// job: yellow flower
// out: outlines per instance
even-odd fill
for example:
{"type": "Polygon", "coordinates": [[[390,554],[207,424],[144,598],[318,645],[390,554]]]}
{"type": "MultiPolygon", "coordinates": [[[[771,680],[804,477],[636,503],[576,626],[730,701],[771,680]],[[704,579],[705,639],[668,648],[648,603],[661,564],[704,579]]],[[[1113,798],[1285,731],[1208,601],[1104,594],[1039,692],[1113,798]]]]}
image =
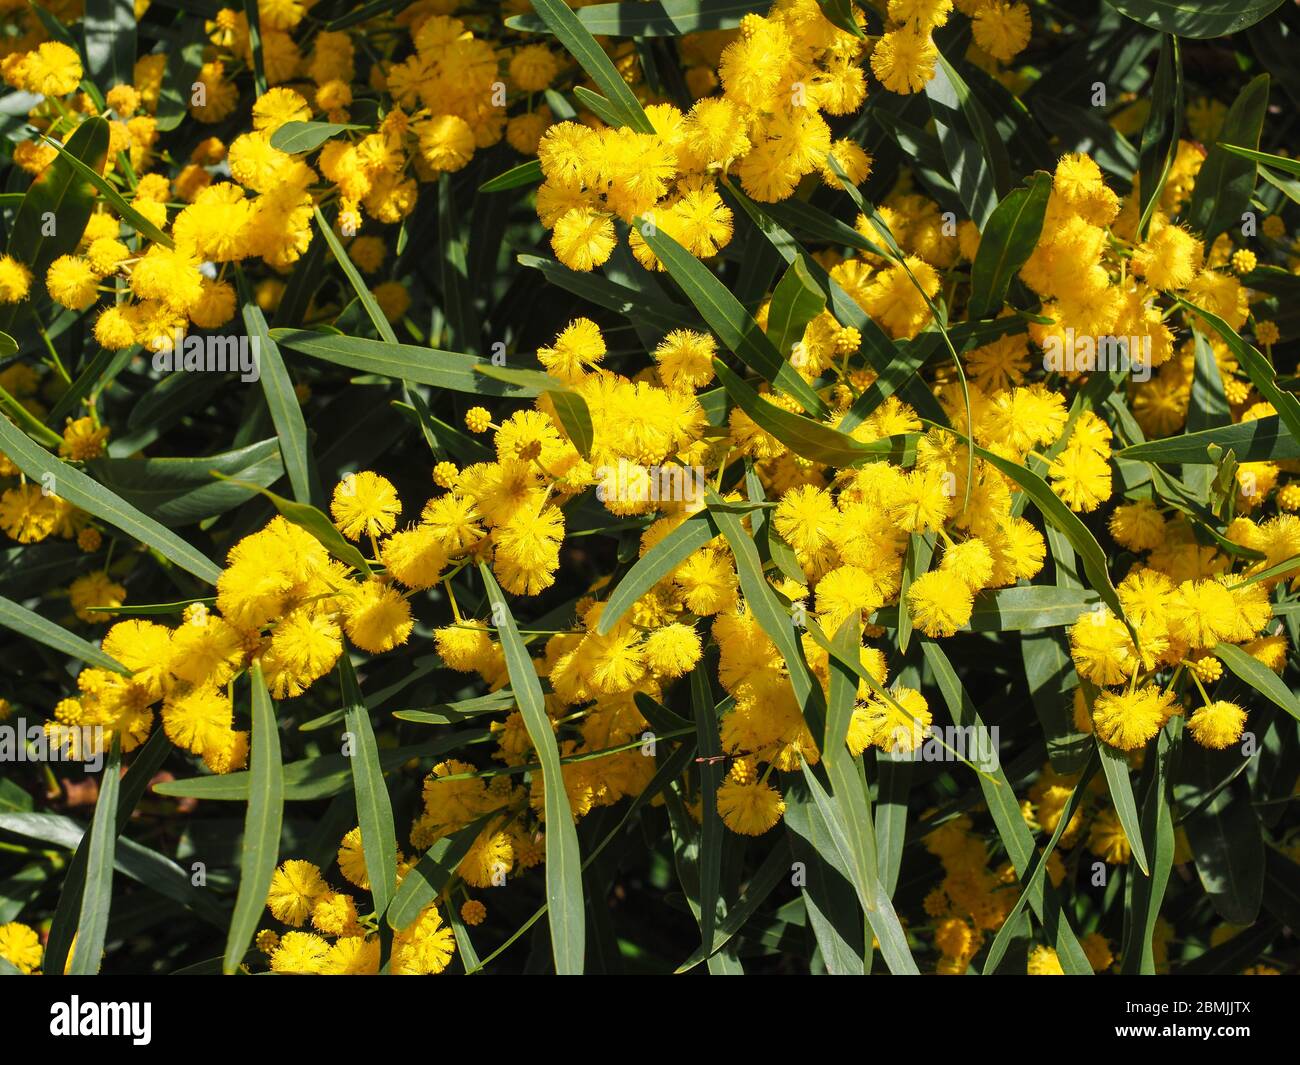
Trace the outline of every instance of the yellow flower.
{"type": "Polygon", "coordinates": [[[401,511],[401,505],[393,485],[385,478],[369,470],[346,476],[336,487],[331,502],[331,511],[336,527],[350,540],[359,540],[363,535],[374,537],[392,532],[401,511]]]}
{"type": "Polygon", "coordinates": [[[42,957],[42,948],[37,933],[27,925],[17,922],[10,922],[0,926],[0,957],[15,967],[23,974],[30,975],[39,967],[42,957]]]}
{"type": "Polygon", "coordinates": [[[762,835],[772,828],[781,818],[785,811],[785,803],[779,792],[768,783],[757,781],[742,783],[729,779],[718,788],[716,799],[718,812],[729,829],[740,834],[754,836],[762,835]]]}
{"type": "MultiPolygon", "coordinates": [[[[315,906],[329,891],[321,876],[319,868],[310,862],[302,860],[287,860],[274,871],[268,894],[267,906],[278,920],[295,927],[300,927],[307,920],[315,906]]],[[[291,933],[282,939],[282,946],[290,939],[291,933]]]]}

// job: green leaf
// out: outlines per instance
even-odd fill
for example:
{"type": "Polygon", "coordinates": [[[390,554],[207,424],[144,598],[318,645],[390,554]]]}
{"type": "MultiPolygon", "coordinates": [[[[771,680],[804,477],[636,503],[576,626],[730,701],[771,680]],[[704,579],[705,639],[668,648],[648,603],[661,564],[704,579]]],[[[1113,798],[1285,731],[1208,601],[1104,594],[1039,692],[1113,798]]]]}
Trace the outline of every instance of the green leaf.
{"type": "Polygon", "coordinates": [[[486,563],[481,563],[480,569],[487,591],[509,675],[527,731],[541,763],[544,802],[547,901],[550,917],[552,947],[557,975],[581,974],[583,968],[585,927],[581,865],[577,836],[565,787],[554,730],[546,711],[542,690],[531,658],[518,632],[516,624],[500,588],[486,563]]]}
{"type": "Polygon", "coordinates": [[[534,184],[540,184],[544,178],[539,160],[534,159],[519,165],[483,183],[477,190],[481,193],[495,193],[534,184]]]}
{"type": "Polygon", "coordinates": [[[274,132],[270,139],[271,147],[290,154],[302,154],[314,151],[331,138],[348,131],[368,129],[363,125],[342,123],[303,121],[291,121],[285,123],[274,132]]]}
{"type": "MultiPolygon", "coordinates": [[[[745,14],[766,12],[771,4],[762,0],[635,0],[631,2],[599,3],[578,9],[575,13],[584,27],[593,35],[623,37],[674,37],[703,31],[736,28],[745,14]]],[[[506,18],[506,25],[512,29],[525,32],[551,32],[545,20],[537,15],[524,14],[506,18]]]]}
{"type": "Polygon", "coordinates": [[[866,38],[856,19],[852,0],[817,0],[819,6],[824,17],[834,25],[858,38],[866,38]]]}
{"type": "MultiPolygon", "coordinates": [[[[1249,207],[1255,184],[1256,168],[1254,161],[1215,145],[1210,148],[1196,178],[1190,205],[1184,220],[1201,235],[1207,246],[1221,233],[1240,222],[1242,213],[1249,207]]],[[[1239,94],[1225,117],[1219,139],[1235,145],[1258,147],[1268,102],[1270,80],[1268,74],[1261,74],[1252,80],[1239,94]]]]}
{"type": "Polygon", "coordinates": [[[694,310],[664,299],[656,299],[653,295],[594,274],[576,272],[551,259],[521,254],[516,260],[524,267],[538,270],[549,283],[623,316],[637,324],[666,333],[679,328],[698,328],[701,323],[694,310]]]}
{"type": "Polygon", "coordinates": [[[395,931],[400,931],[417,919],[421,911],[444,890],[481,831],[498,813],[494,811],[480,817],[465,827],[436,841],[403,879],[386,914],[387,924],[395,931]]]}
{"type": "Polygon", "coordinates": [[[469,276],[468,261],[468,239],[464,234],[470,220],[458,219],[452,175],[444,175],[437,183],[438,223],[437,227],[439,276],[443,309],[450,331],[449,340],[459,347],[477,347],[481,342],[481,325],[469,276]]]}
{"type": "Polygon", "coordinates": [[[125,674],[131,673],[127,668],[97,647],[74,635],[55,623],[9,599],[0,597],[0,626],[99,668],[125,674]]]}
{"type": "Polygon", "coordinates": [[[984,229],[971,271],[972,292],[968,313],[971,319],[984,318],[996,313],[1003,305],[1011,281],[1033,251],[1041,233],[1044,215],[1052,185],[1052,175],[1039,171],[1030,177],[1025,185],[1010,192],[992,212],[984,229]]]}
{"type": "MultiPolygon", "coordinates": [[[[845,858],[854,874],[853,880],[863,891],[864,911],[873,926],[890,924],[888,913],[877,911],[876,900],[884,895],[877,877],[877,857],[870,803],[865,781],[858,760],[852,757],[846,745],[847,732],[856,702],[859,684],[857,675],[843,664],[861,654],[861,631],[857,616],[850,616],[841,626],[831,642],[839,657],[830,659],[825,738],[822,745],[827,773],[831,784],[834,821],[841,825],[848,848],[845,858]]],[[[906,970],[909,959],[894,953],[887,941],[907,943],[900,927],[880,936],[883,952],[892,971],[896,963],[906,970]]],[[[809,786],[819,804],[818,789],[811,780],[809,786]]],[[[804,775],[813,775],[810,767],[805,763],[804,775]]]]}
{"type": "Polygon", "coordinates": [[[206,457],[98,458],[85,463],[85,468],[94,478],[129,504],[168,527],[184,526],[230,510],[251,498],[254,492],[229,481],[213,481],[213,471],[260,486],[268,486],[284,474],[279,444],[275,439],[268,439],[239,449],[206,457]]]}
{"type": "MultiPolygon", "coordinates": [[[[284,801],[312,801],[335,796],[352,788],[351,761],[340,753],[314,756],[283,765],[284,801]]],[[[178,798],[191,798],[213,801],[246,802],[250,794],[251,771],[243,771],[161,782],[153,788],[158,794],[178,798]]],[[[487,739],[491,733],[484,729],[455,733],[438,740],[415,745],[381,749],[378,755],[383,772],[390,772],[414,758],[435,758],[487,739]]]]}
{"type": "MultiPolygon", "coordinates": [[[[999,766],[990,774],[980,773],[977,778],[987,806],[1004,847],[1029,897],[1029,906],[1048,931],[1066,974],[1091,975],[1092,969],[1061,905],[1061,900],[1049,881],[1026,882],[1035,852],[1034,840],[1024,821],[1015,793],[1003,768],[999,766]]],[[[933,672],[954,723],[960,727],[981,730],[985,727],[969,695],[939,644],[925,637],[922,641],[923,653],[933,672]]]]}
{"type": "Polygon", "coordinates": [[[637,600],[690,556],[720,534],[717,527],[705,511],[691,516],[646,552],[620,580],[603,609],[596,630],[598,635],[608,635],[637,600]]]}
{"type": "MultiPolygon", "coordinates": [[[[716,898],[714,919],[705,924],[701,883],[701,861],[703,825],[697,830],[695,822],[687,810],[684,798],[685,787],[683,782],[679,782],[664,791],[664,800],[668,815],[674,867],[684,900],[702,933],[708,928],[709,936],[703,939],[696,953],[703,953],[713,938],[712,930],[716,925],[716,898]]],[[[710,955],[708,967],[710,975],[743,975],[743,969],[733,949],[719,955],[710,955]]],[[[723,845],[735,851],[737,842],[734,836],[729,839],[721,831],[721,823],[715,815],[713,820],[718,821],[717,861],[721,865],[723,845]]]]}
{"type": "MultiPolygon", "coordinates": [[[[625,825],[645,806],[682,776],[694,752],[693,744],[682,743],[661,763],[646,788],[632,799],[619,821],[582,862],[582,871],[587,870],[610,843],[622,833],[625,825]]],[[[548,903],[543,903],[513,935],[482,962],[478,968],[467,970],[468,973],[476,972],[491,962],[511,946],[549,910],[548,903]]]]}
{"type": "Polygon", "coordinates": [[[1274,155],[1221,141],[1214,146],[1241,158],[1253,161],[1258,164],[1277,169],[1300,177],[1300,161],[1289,157],[1274,155]]]}
{"type": "Polygon", "coordinates": [[[1141,829],[1146,850],[1151,856],[1151,870],[1142,869],[1143,876],[1130,868],[1125,879],[1125,923],[1121,954],[1121,973],[1154,975],[1156,971],[1153,942],[1157,921],[1172,868],[1175,840],[1169,796],[1170,765],[1175,737],[1180,737],[1183,723],[1181,717],[1177,717],[1161,731],[1148,776],[1148,784],[1143,803],[1141,829]]]}
{"type": "Polygon", "coordinates": [[[305,330],[276,328],[270,331],[271,338],[281,346],[308,356],[368,374],[373,374],[413,383],[480,395],[524,398],[538,395],[536,388],[505,383],[497,378],[490,363],[471,355],[400,343],[305,330]]]}
{"type": "MultiPolygon", "coordinates": [[[[255,94],[259,98],[268,91],[268,81],[266,73],[261,31],[258,0],[241,0],[248,27],[249,47],[251,51],[255,94]]],[[[228,950],[227,957],[228,962],[230,957],[228,950]]]]}
{"type": "Polygon", "coordinates": [[[791,617],[764,576],[762,561],[755,543],[745,530],[740,518],[724,508],[723,501],[710,487],[706,494],[710,514],[714,523],[725,538],[735,560],[741,589],[747,608],[754,616],[786,664],[797,703],[802,709],[808,727],[814,737],[824,734],[825,702],[819,682],[815,681],[808,667],[791,617]]]}
{"type": "Polygon", "coordinates": [[[675,970],[676,974],[684,973],[717,954],[741,931],[757,910],[789,873],[791,856],[788,842],[782,838],[768,852],[759,868],[750,876],[742,898],[727,913],[714,932],[712,943],[707,949],[702,945],[675,970]]]}
{"type": "Polygon", "coordinates": [[[1079,681],[1063,633],[1042,631],[1025,635],[1020,641],[1025,680],[1029,688],[1037,718],[1043,731],[1050,763],[1058,773],[1069,774],[1078,771],[1081,761],[1091,753],[1093,745],[1087,735],[1075,729],[1072,713],[1072,698],[1079,681]]]}
{"type": "Polygon", "coordinates": [[[604,97],[581,86],[576,86],[573,91],[578,102],[587,108],[602,122],[614,128],[619,128],[625,125],[620,112],[604,97]]]}
{"type": "Polygon", "coordinates": [[[566,388],[547,392],[549,398],[565,433],[580,455],[585,459],[589,459],[594,441],[594,429],[589,408],[584,398],[575,391],[566,388]]]}
{"type": "Polygon", "coordinates": [[[1140,213],[1137,236],[1145,240],[1151,218],[1158,204],[1176,153],[1181,128],[1184,120],[1181,48],[1177,37],[1166,37],[1162,43],[1153,84],[1150,111],[1142,132],[1140,151],[1139,179],[1140,213]]]}
{"type": "Polygon", "coordinates": [[[203,55],[207,40],[204,30],[204,19],[184,19],[179,39],[170,46],[156,113],[157,128],[164,133],[173,130],[186,118],[194,84],[203,62],[203,55]]]}
{"type": "MultiPolygon", "coordinates": [[[[94,192],[77,166],[84,157],[96,168],[102,167],[109,141],[109,125],[103,118],[92,118],[82,123],[68,139],[67,145],[30,185],[13,220],[7,243],[7,248],[30,268],[34,279],[41,285],[53,259],[76,249],[95,204],[94,192]],[[57,220],[52,233],[46,222],[51,215],[57,220]]],[[[9,304],[0,313],[0,326],[7,326],[17,315],[20,304],[9,304]]]]}
{"type": "MultiPolygon", "coordinates": [[[[64,160],[76,175],[96,189],[109,207],[141,235],[168,248],[174,247],[171,238],[128,203],[113,185],[99,173],[102,164],[102,156],[96,157],[92,153],[79,150],[76,142],[79,134],[84,130],[98,142],[100,138],[97,131],[103,130],[103,152],[107,150],[107,122],[97,117],[86,120],[70,138],[66,147],[47,137],[45,142],[58,151],[60,159],[64,160]],[[90,165],[84,160],[96,158],[100,161],[90,165]]],[[[74,227],[78,241],[86,226],[83,221],[74,227]]],[[[60,234],[60,240],[66,239],[66,235],[60,234]]]]}
{"type": "Polygon", "coordinates": [[[1011,189],[1011,171],[1006,149],[988,113],[953,66],[940,53],[934,77],[924,87],[938,132],[941,147],[959,196],[973,221],[983,231],[998,203],[1011,189]]]}
{"type": "MultiPolygon", "coordinates": [[[[83,834],[67,867],[55,912],[51,921],[44,957],[44,972],[53,975],[62,975],[77,929],[89,856],[90,835],[83,834]]],[[[162,729],[155,729],[149,739],[135,756],[120,785],[118,806],[114,823],[118,832],[127,823],[146,789],[172,749],[171,743],[162,729]]]]}
{"type": "Polygon", "coordinates": [[[933,554],[934,538],[912,533],[909,537],[903,563],[896,615],[897,640],[900,653],[905,654],[909,644],[913,628],[911,612],[907,607],[909,590],[913,582],[928,571],[933,554]]]}
{"type": "Polygon", "coordinates": [[[513,693],[507,687],[485,696],[414,709],[394,711],[391,716],[400,720],[416,723],[446,725],[459,723],[479,714],[494,713],[513,708],[515,704],[513,693]]]}
{"type": "MultiPolygon", "coordinates": [[[[1149,876],[1149,866],[1141,830],[1141,823],[1131,782],[1128,759],[1125,753],[1095,738],[1096,745],[1099,750],[1112,802],[1124,833],[1130,845],[1134,859],[1143,874],[1149,876]]],[[[1089,690],[1088,683],[1084,680],[1083,685],[1090,709],[1094,697],[1089,690]]]]}
{"type": "Polygon", "coordinates": [[[220,571],[212,562],[163,526],[124,501],[80,471],[66,464],[34,444],[6,419],[0,417],[0,449],[30,478],[40,484],[50,483],[59,497],[97,517],[131,537],[151,547],[183,569],[209,584],[215,584],[220,571]]]}
{"type": "Polygon", "coordinates": [[[333,256],[345,275],[357,298],[381,339],[395,346],[399,340],[371,292],[320,209],[317,205],[313,210],[316,222],[333,256]]]}
{"type": "Polygon", "coordinates": [[[410,6],[413,0],[371,0],[371,2],[351,10],[327,23],[323,29],[331,32],[347,28],[391,13],[396,15],[410,6]]]}
{"type": "Polygon", "coordinates": [[[762,396],[718,360],[713,359],[714,370],[730,398],[760,427],[785,444],[795,453],[813,461],[836,467],[853,467],[865,462],[897,458],[906,444],[907,438],[888,438],[863,444],[847,434],[806,417],[779,407],[762,396]]]}
{"type": "Polygon", "coordinates": [[[909,802],[914,762],[910,755],[879,751],[876,755],[878,790],[875,806],[874,832],[876,841],[878,874],[883,894],[892,898],[897,886],[906,838],[906,831],[909,818],[909,802]]]}
{"type": "Polygon", "coordinates": [[[1138,461],[1152,463],[1217,464],[1226,451],[1231,450],[1239,461],[1265,461],[1300,459],[1300,439],[1293,435],[1277,415],[1131,445],[1116,452],[1117,461],[1138,461]],[[1216,458],[1210,447],[1220,448],[1216,458]]]}
{"type": "Polygon", "coordinates": [[[269,696],[260,660],[254,660],[251,671],[252,718],[249,779],[250,783],[240,862],[241,875],[235,906],[228,932],[222,971],[228,975],[234,973],[242,960],[264,911],[273,874],[278,861],[283,813],[284,791],[278,725],[273,704],[269,696]]]}
{"type": "Polygon", "coordinates": [[[746,310],[712,271],[678,244],[674,239],[656,228],[638,220],[637,224],[647,244],[720,340],[748,366],[781,391],[798,401],[805,411],[817,417],[826,417],[827,406],[812,388],[782,356],[746,310]]]}
{"type": "Polygon", "coordinates": [[[1179,298],[1179,303],[1186,311],[1199,317],[1218,333],[1265,400],[1272,404],[1293,438],[1300,440],[1300,399],[1295,394],[1279,388],[1275,370],[1266,358],[1253,346],[1240,337],[1221,317],[1179,298]]]}
{"type": "MultiPolygon", "coordinates": [[[[1055,587],[1044,585],[1022,585],[999,589],[985,589],[974,598],[971,620],[961,631],[986,632],[1030,632],[1071,625],[1100,598],[1092,589],[1055,587]]],[[[900,608],[890,607],[879,611],[872,617],[875,623],[891,627],[902,624],[900,608]]]]}
{"type": "Polygon", "coordinates": [[[1294,718],[1300,721],[1300,701],[1288,685],[1270,669],[1241,648],[1233,644],[1219,643],[1214,650],[1214,655],[1220,659],[1227,668],[1243,682],[1294,718]]]}
{"type": "Polygon", "coordinates": [[[698,862],[701,951],[713,944],[719,902],[724,826],[717,809],[717,791],[723,781],[724,769],[717,713],[705,664],[700,660],[691,672],[691,702],[696,730],[702,806],[698,862]]]}
{"type": "Polygon", "coordinates": [[[364,859],[376,913],[382,916],[393,898],[396,887],[396,865],[397,845],[392,807],[367,706],[361,694],[349,656],[345,653],[339,660],[339,667],[342,701],[346,708],[345,727],[353,742],[350,758],[364,859]]]}
{"type": "Polygon", "coordinates": [[[766,332],[782,359],[788,358],[795,346],[801,342],[806,327],[825,307],[826,297],[809,273],[802,258],[797,258],[787,269],[773,293],[769,310],[766,332]]]}
{"type": "Polygon", "coordinates": [[[821,813],[813,799],[802,774],[783,774],[783,793],[786,806],[784,820],[793,858],[804,865],[806,873],[799,886],[809,925],[826,971],[833,975],[864,975],[872,970],[872,947],[865,935],[863,911],[821,813]]]}
{"type": "Polygon", "coordinates": [[[136,21],[134,0],[86,0],[83,22],[88,75],[104,92],[118,84],[133,84],[136,53],[136,21]]]}
{"type": "Polygon", "coordinates": [[[1186,744],[1180,769],[1188,794],[1184,806],[1195,802],[1198,807],[1183,822],[1199,879],[1219,916],[1229,923],[1244,926],[1254,924],[1259,914],[1265,882],[1265,848],[1259,819],[1251,803],[1250,789],[1244,780],[1234,778],[1202,805],[1198,800],[1218,784],[1240,758],[1238,751],[1213,752],[1197,744],[1186,744]]]}
{"type": "Polygon", "coordinates": [[[1049,858],[1055,850],[1062,835],[1073,819],[1085,796],[1085,790],[1098,769],[1098,755],[1094,749],[1078,781],[1072,789],[1060,813],[1056,827],[1045,847],[1034,854],[1032,862],[1024,878],[1025,885],[1014,907],[1003,922],[991,945],[982,970],[985,975],[994,974],[1012,941],[1018,928],[1018,918],[1028,904],[1032,889],[1041,887],[1043,877],[1046,872],[1049,858]]]}
{"type": "Polygon", "coordinates": [[[1125,614],[1109,574],[1106,555],[1090,531],[1072,511],[1060,500],[1043,479],[1024,466],[1009,461],[977,446],[974,454],[1015,482],[1040,511],[1045,519],[1061,531],[1082,561],[1088,581],[1118,618],[1124,618],[1125,614]]]}
{"type": "Polygon", "coordinates": [[[1200,39],[1225,36],[1247,28],[1259,22],[1280,6],[1284,0],[1106,0],[1110,5],[1128,17],[1147,27],[1183,37],[1200,39]]]}
{"type": "Polygon", "coordinates": [[[93,975],[98,973],[105,942],[112,899],[112,884],[117,833],[118,797],[120,789],[121,734],[115,730],[103,769],[102,780],[89,833],[85,878],[75,940],[69,970],[72,975],[93,975]]]}
{"type": "Polygon", "coordinates": [[[1221,375],[1210,343],[1201,331],[1194,330],[1194,374],[1186,426],[1189,432],[1231,424],[1231,412],[1225,393],[1221,375]]]}
{"type": "Polygon", "coordinates": [[[0,415],[6,416],[15,423],[27,434],[35,439],[46,447],[57,447],[62,441],[61,435],[46,427],[31,411],[0,386],[0,415]]]}
{"type": "Polygon", "coordinates": [[[653,133],[654,129],[636,97],[611,61],[573,10],[561,0],[532,0],[533,8],[564,47],[592,79],[607,99],[622,124],[640,133],[653,133]]]}
{"type": "Polygon", "coordinates": [[[313,506],[287,499],[267,489],[245,481],[228,479],[227,483],[258,492],[270,501],[286,520],[302,528],[318,540],[332,556],[369,578],[373,574],[363,554],[344,538],[325,513],[313,506]]]}
{"type": "Polygon", "coordinates": [[[288,475],[295,499],[304,504],[319,501],[322,493],[318,486],[308,446],[307,429],[301,405],[279,350],[269,331],[265,316],[253,297],[243,270],[236,265],[235,273],[245,328],[249,336],[258,340],[259,379],[277,436],[284,470],[288,475]]]}

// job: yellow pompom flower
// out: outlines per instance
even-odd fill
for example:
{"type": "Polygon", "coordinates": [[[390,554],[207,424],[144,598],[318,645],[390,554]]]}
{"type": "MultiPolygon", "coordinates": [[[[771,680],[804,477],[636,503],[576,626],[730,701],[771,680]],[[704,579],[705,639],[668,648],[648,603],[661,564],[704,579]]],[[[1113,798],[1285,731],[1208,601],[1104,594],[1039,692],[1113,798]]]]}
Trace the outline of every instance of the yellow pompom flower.
{"type": "Polygon", "coordinates": [[[344,601],[344,629],[352,643],[361,649],[379,655],[406,642],[413,624],[409,602],[390,585],[374,580],[367,582],[344,601]]]}
{"type": "Polygon", "coordinates": [[[327,941],[313,933],[289,932],[280,939],[270,958],[270,968],[275,973],[305,975],[322,973],[330,947],[327,941]]]}
{"type": "Polygon", "coordinates": [[[1131,692],[1103,692],[1098,695],[1093,708],[1093,723],[1097,736],[1113,747],[1123,750],[1134,750],[1146,745],[1166,723],[1174,710],[1172,694],[1161,691],[1157,685],[1148,685],[1131,692]]]}
{"type": "Polygon", "coordinates": [[[392,532],[401,511],[401,504],[394,487],[387,479],[369,470],[347,475],[336,487],[331,502],[331,514],[337,527],[348,539],[359,540],[363,535],[374,537],[392,532]]]}
{"type": "Polygon", "coordinates": [[[0,957],[12,965],[25,975],[31,975],[40,965],[43,952],[39,937],[33,929],[19,922],[9,922],[0,926],[0,957]]]}
{"type": "Polygon", "coordinates": [[[547,372],[565,382],[576,383],[582,380],[590,370],[599,364],[606,354],[606,344],[597,324],[586,318],[579,318],[572,321],[558,336],[553,346],[538,349],[538,359],[547,372]]]}
{"type": "Polygon", "coordinates": [[[75,91],[82,80],[83,70],[80,58],[74,49],[60,42],[46,41],[26,56],[20,66],[20,79],[21,87],[31,92],[47,96],[65,96],[75,91]]]}
{"type": "Polygon", "coordinates": [[[509,66],[510,78],[519,90],[529,93],[541,92],[549,87],[559,70],[559,64],[556,58],[546,46],[541,44],[523,46],[511,59],[509,66]]]}
{"type": "Polygon", "coordinates": [[[870,62],[872,71],[888,90],[901,94],[920,92],[933,77],[938,56],[938,51],[928,33],[902,28],[885,33],[877,42],[872,52],[870,62]]]}
{"type": "Polygon", "coordinates": [[[702,653],[702,646],[698,633],[690,626],[678,623],[674,623],[655,630],[648,637],[645,644],[646,658],[652,670],[664,677],[673,678],[679,677],[690,671],[699,660],[702,653]]]}
{"type": "Polygon", "coordinates": [[[1203,746],[1214,749],[1222,749],[1233,745],[1241,738],[1247,716],[1246,711],[1233,702],[1220,700],[1208,703],[1195,711],[1188,719],[1187,726],[1194,739],[1203,746]]]}
{"type": "Polygon", "coordinates": [[[1065,975],[1056,951],[1052,948],[1040,945],[1033,948],[1028,955],[1027,964],[1027,974],[1032,976],[1047,975],[1065,975]]]}
{"type": "Polygon", "coordinates": [[[117,608],[122,605],[126,597],[126,588],[113,580],[106,572],[101,571],[76,578],[69,587],[69,599],[75,614],[80,620],[92,624],[101,623],[111,619],[115,615],[110,611],[90,611],[91,607],[117,608]]]}
{"type": "Polygon", "coordinates": [[[552,247],[561,263],[575,271],[588,272],[608,261],[616,242],[612,216],[589,207],[577,207],[565,212],[554,225],[551,236],[552,247]]]}
{"type": "Polygon", "coordinates": [[[104,426],[98,426],[90,416],[75,419],[67,418],[59,449],[60,456],[77,461],[86,461],[101,456],[105,450],[105,444],[109,435],[109,429],[104,426]]]}
{"type": "Polygon", "coordinates": [[[98,299],[99,278],[89,262],[80,256],[64,255],[54,260],[46,274],[46,286],[52,298],[64,306],[74,310],[85,310],[98,299]]]}
{"type": "Polygon", "coordinates": [[[466,121],[458,116],[445,114],[435,116],[417,127],[419,148],[422,159],[434,172],[455,172],[465,167],[474,153],[476,146],[474,132],[466,121]]]}
{"type": "Polygon", "coordinates": [[[907,599],[914,624],[927,635],[933,637],[949,637],[969,623],[973,607],[972,588],[954,570],[942,569],[929,572],[916,579],[908,589],[907,599]]]}
{"type": "Polygon", "coordinates": [[[433,975],[445,970],[455,952],[455,939],[453,930],[444,924],[435,904],[430,904],[415,921],[394,935],[390,971],[395,975],[433,975]]]}
{"type": "Polygon", "coordinates": [[[255,131],[271,134],[288,122],[305,122],[311,119],[311,109],[307,101],[298,93],[291,89],[283,87],[275,87],[258,97],[252,108],[252,124],[255,131]]]}
{"type": "Polygon", "coordinates": [[[1002,0],[989,0],[976,11],[973,22],[973,35],[976,44],[995,59],[1007,62],[1024,49],[1029,41],[1032,29],[1030,13],[1026,4],[1017,2],[1009,3],[1002,0]]]}
{"type": "Polygon", "coordinates": [[[785,802],[776,788],[763,781],[738,782],[733,775],[718,788],[716,798],[718,812],[726,826],[732,831],[742,835],[757,836],[765,834],[780,820],[785,811],[785,802]]]}
{"type": "Polygon", "coordinates": [[[27,266],[6,254],[0,258],[0,303],[15,303],[25,299],[30,289],[31,274],[27,266]]]}
{"type": "MultiPolygon", "coordinates": [[[[278,920],[294,927],[301,927],[310,916],[315,906],[329,891],[317,866],[308,861],[294,859],[283,862],[274,872],[268,893],[267,906],[278,920]]],[[[286,942],[294,934],[284,936],[286,942]]]]}

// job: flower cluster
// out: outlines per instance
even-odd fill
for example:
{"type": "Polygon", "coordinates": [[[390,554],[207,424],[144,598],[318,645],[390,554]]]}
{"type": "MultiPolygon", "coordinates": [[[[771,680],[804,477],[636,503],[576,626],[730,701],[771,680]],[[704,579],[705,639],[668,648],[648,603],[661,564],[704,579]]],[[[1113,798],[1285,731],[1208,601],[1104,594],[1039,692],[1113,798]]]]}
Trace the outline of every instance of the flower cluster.
{"type": "MultiPolygon", "coordinates": [[[[1300,859],[1293,798],[1300,562],[1300,403],[1295,396],[1295,166],[1272,133],[1267,81],[1201,87],[1181,114],[1165,81],[1198,77],[1166,40],[1148,99],[1126,89],[1084,113],[1054,54],[1089,42],[1089,16],[1014,0],[791,1],[701,7],[681,25],[657,5],[429,0],[340,11],[306,0],[274,0],[182,18],[138,0],[130,64],[55,29],[81,12],[61,1],[0,11],[7,175],[0,287],[0,623],[21,641],[0,687],[0,722],[21,709],[64,760],[150,770],[117,790],[60,765],[4,791],[16,831],[115,793],[197,828],[130,842],[185,851],[201,833],[231,834],[216,798],[294,803],[273,846],[240,856],[239,920],[257,953],[228,948],[226,971],[424,975],[488,967],[520,937],[515,916],[546,902],[558,968],[581,952],[582,919],[620,921],[670,893],[672,869],[709,950],[703,907],[805,924],[820,949],[798,964],[834,970],[852,945],[824,943],[823,883],[762,883],[781,846],[809,876],[850,880],[849,906],[887,884],[892,905],[863,908],[888,966],[955,974],[997,966],[1009,921],[1029,921],[1028,972],[1167,970],[1226,940],[1192,924],[1239,899],[1203,895],[1211,854],[1196,828],[1228,803],[1270,862],[1300,859]],[[260,346],[260,385],[247,388],[161,356],[238,334],[260,346]],[[982,759],[942,734],[946,722],[993,741],[982,759]],[[598,37],[633,6],[644,35],[598,37]],[[864,821],[889,822],[869,871],[864,821]],[[1124,867],[1127,893],[1079,889],[1124,867]],[[1133,887],[1180,893],[1168,916],[1133,887]],[[645,854],[618,853],[635,817],[645,854]]],[[[70,907],[37,888],[31,916],[0,925],[0,960],[27,974],[88,948],[114,965],[127,951],[110,938],[71,946],[70,907]]],[[[736,926],[735,958],[784,952],[784,938],[736,926]]],[[[1133,90],[1139,67],[1109,75],[1133,90]]]]}

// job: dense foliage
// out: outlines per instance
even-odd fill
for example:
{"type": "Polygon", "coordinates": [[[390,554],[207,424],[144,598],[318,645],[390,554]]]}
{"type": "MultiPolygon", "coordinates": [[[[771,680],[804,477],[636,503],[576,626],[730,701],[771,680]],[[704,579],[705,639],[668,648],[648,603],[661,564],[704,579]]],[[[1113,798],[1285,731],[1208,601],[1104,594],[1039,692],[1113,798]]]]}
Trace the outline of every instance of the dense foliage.
{"type": "Polygon", "coordinates": [[[1293,972],[1300,915],[1300,698],[1300,412],[1294,357],[1300,330],[1300,165],[1293,160],[1298,12],[1279,0],[874,0],[669,0],[619,3],[289,0],[73,0],[0,6],[3,253],[0,277],[0,967],[25,973],[882,972],[1293,972]]]}

